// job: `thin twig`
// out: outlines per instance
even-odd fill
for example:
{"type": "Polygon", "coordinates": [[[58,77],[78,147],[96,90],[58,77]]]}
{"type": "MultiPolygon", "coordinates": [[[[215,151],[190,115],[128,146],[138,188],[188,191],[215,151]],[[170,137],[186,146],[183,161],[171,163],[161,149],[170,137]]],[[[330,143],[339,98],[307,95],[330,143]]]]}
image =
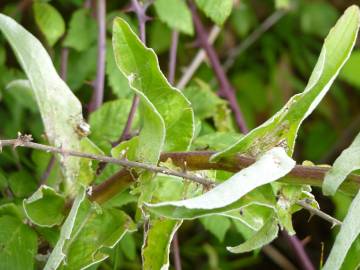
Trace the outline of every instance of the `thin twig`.
{"type": "Polygon", "coordinates": [[[315,270],[315,269],[306,252],[300,240],[294,235],[292,236],[290,235],[284,230],[282,233],[284,237],[288,242],[292,248],[302,268],[302,269],[307,270],[315,270]]]}
{"type": "Polygon", "coordinates": [[[309,211],[311,215],[316,215],[332,224],[334,226],[338,225],[341,226],[342,224],[342,222],[333,217],[328,214],[324,212],[319,209],[312,207],[307,200],[300,200],[296,203],[300,206],[309,211]]]}
{"type": "Polygon", "coordinates": [[[264,253],[280,267],[281,269],[286,270],[296,270],[297,268],[282,254],[273,246],[271,245],[265,245],[267,246],[263,246],[261,250],[264,253]]]}
{"type": "MultiPolygon", "coordinates": [[[[241,155],[237,155],[228,160],[221,160],[217,162],[210,162],[210,157],[218,152],[213,151],[192,151],[188,152],[167,152],[161,154],[160,159],[163,163],[170,158],[175,166],[181,167],[185,162],[187,170],[221,170],[231,172],[237,172],[244,168],[253,164],[257,160],[241,155]]],[[[29,144],[18,144],[22,141],[16,138],[12,140],[0,140],[0,150],[2,146],[23,146],[48,152],[52,152],[66,155],[70,155],[97,160],[101,162],[112,163],[121,165],[130,168],[134,167],[156,172],[163,173],[164,168],[141,163],[128,161],[123,159],[118,159],[105,156],[91,154],[68,150],[40,144],[33,143],[29,144]]],[[[317,187],[321,187],[325,176],[331,167],[308,166],[302,165],[296,165],[287,175],[278,180],[283,183],[309,185],[317,187]]],[[[355,174],[349,174],[340,188],[342,191],[351,194],[356,194],[360,187],[360,176],[355,174]]],[[[200,182],[207,186],[212,186],[217,183],[208,179],[165,169],[165,173],[168,172],[172,175],[181,177],[189,180],[196,179],[195,182],[200,182]]],[[[113,181],[115,186],[117,181],[122,181],[122,176],[113,181]]]]}
{"type": "Polygon", "coordinates": [[[89,112],[93,112],[99,107],[100,107],[103,102],[104,92],[105,68],[106,44],[106,0],[97,0],[97,9],[98,33],[98,43],[97,66],[97,71],[96,78],[94,84],[94,90],[92,98],[88,108],[89,112]]]}
{"type": "MultiPolygon", "coordinates": [[[[146,44],[146,23],[149,19],[150,18],[146,15],[146,11],[149,6],[152,2],[149,2],[148,5],[143,5],[136,0],[131,0],[131,10],[133,10],[136,14],[138,20],[140,36],[140,40],[145,44],[146,44]]],[[[122,133],[118,142],[118,143],[125,140],[128,136],[130,132],[133,120],[134,120],[137,109],[139,102],[139,96],[135,95],[134,95],[132,103],[128,117],[122,133]]]]}
{"type": "MultiPolygon", "coordinates": [[[[183,89],[188,83],[193,76],[194,74],[200,66],[202,62],[206,59],[206,53],[204,49],[200,49],[192,61],[188,66],[184,68],[184,72],[182,76],[176,86],[176,88],[181,89],[183,89]]],[[[213,26],[210,32],[208,40],[209,44],[213,44],[216,39],[221,31],[220,27],[216,26],[213,26]]]]}
{"type": "Polygon", "coordinates": [[[179,36],[179,32],[177,31],[173,31],[172,33],[172,37],[170,50],[169,57],[168,79],[171,85],[172,84],[174,83],[176,67],[177,57],[176,58],[178,44],[179,36]]]}
{"type": "Polygon", "coordinates": [[[174,235],[172,242],[173,257],[174,261],[174,266],[175,270],[181,270],[182,268],[180,253],[179,243],[178,240],[178,236],[177,231],[174,235]]]}
{"type": "Polygon", "coordinates": [[[289,12],[289,9],[279,9],[273,13],[266,19],[261,23],[261,25],[254,30],[240,45],[230,50],[228,54],[227,59],[223,65],[224,71],[228,71],[230,67],[234,64],[236,58],[241,54],[260,38],[263,34],[279,21],[283,16],[289,12]]]}
{"type": "Polygon", "coordinates": [[[72,156],[96,160],[107,163],[117,164],[127,168],[137,168],[162,174],[171,175],[190,180],[209,187],[214,186],[216,183],[212,180],[201,177],[180,172],[161,167],[139,162],[131,161],[124,159],[119,159],[107,156],[98,155],[94,154],[75,151],[36,143],[30,141],[31,136],[26,135],[24,136],[20,136],[16,139],[8,140],[0,140],[0,148],[6,146],[21,147],[25,147],[39,150],[49,152],[60,154],[64,156],[72,156]]]}
{"type": "Polygon", "coordinates": [[[218,56],[215,51],[213,47],[208,41],[208,36],[204,26],[202,23],[197,11],[196,6],[192,0],[190,0],[189,3],[193,18],[194,23],[200,43],[204,50],[205,50],[220,86],[220,92],[222,96],[226,97],[233,112],[235,117],[236,122],[239,128],[243,133],[247,133],[248,130],[242,113],[237,102],[234,90],[231,85],[220,63],[218,56]]]}
{"type": "Polygon", "coordinates": [[[67,79],[68,60],[69,53],[69,49],[65,47],[64,46],[61,50],[60,61],[60,76],[63,81],[66,81],[67,79]]]}
{"type": "Polygon", "coordinates": [[[49,177],[52,170],[55,164],[56,159],[54,155],[52,155],[44,172],[41,176],[40,179],[39,186],[46,184],[48,177],[49,177]]]}

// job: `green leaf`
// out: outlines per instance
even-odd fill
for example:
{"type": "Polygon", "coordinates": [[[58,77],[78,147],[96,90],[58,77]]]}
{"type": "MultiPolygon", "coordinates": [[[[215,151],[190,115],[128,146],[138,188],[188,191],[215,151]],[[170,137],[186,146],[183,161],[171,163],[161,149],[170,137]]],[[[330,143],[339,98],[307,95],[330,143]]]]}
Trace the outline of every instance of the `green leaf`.
{"type": "Polygon", "coordinates": [[[177,221],[165,219],[160,219],[152,222],[151,226],[147,234],[146,240],[143,247],[142,251],[143,259],[143,269],[158,269],[165,270],[169,268],[169,257],[170,245],[173,237],[175,233],[182,223],[181,221],[177,221]]]}
{"type": "Polygon", "coordinates": [[[68,64],[67,81],[72,90],[75,91],[79,90],[96,76],[96,66],[97,46],[96,44],[87,49],[80,52],[75,51],[71,51],[69,54],[68,64]]]}
{"type": "Polygon", "coordinates": [[[346,257],[343,262],[341,268],[342,270],[353,269],[359,269],[360,265],[360,259],[359,255],[360,251],[360,237],[358,236],[356,240],[352,243],[352,245],[347,254],[346,257]]]}
{"type": "Polygon", "coordinates": [[[6,89],[15,99],[17,103],[28,109],[32,112],[34,113],[38,112],[38,110],[31,85],[29,81],[27,80],[16,80],[12,81],[6,85],[6,89]]]}
{"type": "Polygon", "coordinates": [[[119,243],[121,250],[129,260],[135,260],[136,256],[137,256],[136,245],[136,243],[133,234],[127,233],[129,234],[124,235],[124,236],[119,243]]]}
{"type": "Polygon", "coordinates": [[[106,259],[109,255],[105,252],[109,248],[113,248],[128,231],[134,231],[136,228],[131,219],[123,212],[114,208],[102,208],[95,203],[92,203],[85,198],[85,190],[81,190],[84,191],[78,195],[75,200],[72,208],[68,216],[61,229],[60,237],[45,267],[45,270],[66,269],[84,269],[89,266],[106,259]]]}
{"type": "Polygon", "coordinates": [[[193,112],[189,102],[180,91],[170,85],[160,70],[157,58],[153,50],[146,48],[123,19],[118,18],[114,20],[113,38],[114,54],[118,67],[123,74],[128,78],[130,86],[141,99],[140,106],[143,125],[139,136],[138,159],[153,162],[157,162],[161,151],[179,151],[188,150],[193,137],[194,129],[194,125],[193,112]]]}
{"type": "Polygon", "coordinates": [[[191,13],[185,2],[181,0],[156,0],[154,4],[157,13],[161,21],[165,23],[171,28],[182,32],[186,34],[193,35],[194,30],[193,26],[191,13]]]}
{"type": "MultiPolygon", "coordinates": [[[[99,161],[96,160],[82,159],[80,161],[80,168],[78,178],[78,183],[83,184],[81,185],[87,186],[92,183],[95,179],[96,169],[97,164],[98,165],[99,161]]],[[[81,141],[81,152],[93,154],[98,155],[104,155],[104,152],[96,145],[90,140],[87,138],[83,138],[81,141]]]]}
{"type": "Polygon", "coordinates": [[[196,138],[192,146],[195,149],[201,150],[202,149],[216,150],[220,150],[225,148],[233,144],[239,140],[243,135],[238,133],[232,132],[215,132],[213,133],[207,134],[196,138]]]}
{"type": "Polygon", "coordinates": [[[198,79],[197,79],[195,84],[187,88],[183,91],[184,95],[188,98],[192,105],[195,115],[201,120],[209,118],[213,119],[215,127],[218,131],[224,132],[229,131],[233,131],[232,120],[231,115],[231,111],[228,106],[227,102],[217,96],[211,89],[208,84],[198,79]],[[203,101],[206,100],[206,102],[203,101]]]}
{"type": "Polygon", "coordinates": [[[210,231],[220,242],[223,242],[226,233],[230,227],[231,225],[229,218],[223,216],[219,216],[216,215],[212,216],[208,216],[200,218],[200,221],[206,230],[210,231]]]}
{"type": "Polygon", "coordinates": [[[358,88],[360,88],[360,77],[358,76],[358,72],[360,69],[360,50],[358,49],[359,50],[354,50],[346,64],[344,66],[339,76],[342,79],[348,83],[358,88]]]}
{"type": "Polygon", "coordinates": [[[67,242],[64,249],[66,257],[61,266],[60,269],[84,269],[89,266],[104,260],[110,255],[106,253],[106,249],[113,249],[127,232],[135,231],[136,227],[128,215],[127,216],[124,212],[114,208],[108,209],[102,209],[97,205],[85,200],[80,207],[70,239],[67,242]]]}
{"type": "Polygon", "coordinates": [[[233,0],[197,0],[195,1],[197,5],[206,15],[208,17],[212,20],[218,25],[222,25],[229,16],[231,13],[232,8],[233,4],[233,0]]]}
{"type": "MultiPolygon", "coordinates": [[[[38,40],[10,17],[0,14],[0,29],[11,45],[19,61],[29,80],[39,107],[44,124],[47,137],[52,145],[74,150],[80,150],[80,142],[82,135],[79,131],[88,129],[83,119],[81,105],[79,101],[65,83],[61,79],[58,75],[46,51],[38,40]]],[[[65,186],[67,193],[74,192],[76,177],[79,171],[79,159],[67,156],[61,156],[60,159],[63,173],[65,177],[65,186]]]]}
{"type": "Polygon", "coordinates": [[[50,187],[46,186],[41,186],[31,197],[23,201],[23,205],[26,215],[31,221],[33,223],[39,226],[50,227],[56,225],[60,225],[64,217],[63,213],[65,206],[65,198],[50,187]]]}
{"type": "Polygon", "coordinates": [[[267,220],[267,221],[262,228],[251,237],[245,242],[237,246],[233,247],[227,247],[228,250],[233,253],[241,253],[248,252],[261,247],[271,242],[277,237],[279,228],[277,219],[273,216],[267,220]]]}
{"type": "Polygon", "coordinates": [[[61,37],[65,31],[65,23],[61,15],[54,7],[47,3],[35,2],[33,5],[34,14],[35,16],[35,20],[38,26],[44,35],[46,39],[50,46],[53,46],[61,37]]]}
{"type": "Polygon", "coordinates": [[[352,6],[346,10],[344,14],[338,21],[325,40],[319,59],[309,80],[308,84],[303,93],[293,96],[284,107],[271,118],[263,124],[250,132],[233,145],[213,156],[213,159],[219,159],[223,157],[231,156],[237,153],[244,153],[255,156],[277,145],[281,145],[286,148],[288,153],[292,155],[298,130],[301,124],[306,117],[310,115],[330,88],[341,68],[349,57],[356,40],[358,31],[360,18],[358,6],[352,6]]]}
{"type": "Polygon", "coordinates": [[[19,198],[23,198],[29,196],[36,190],[38,185],[34,177],[31,175],[25,170],[20,171],[9,174],[8,180],[9,186],[14,195],[19,198]]]}
{"type": "Polygon", "coordinates": [[[295,161],[288,157],[283,148],[278,147],[272,149],[263,155],[257,162],[235,174],[231,178],[217,186],[213,189],[200,196],[184,200],[163,202],[155,204],[146,204],[151,211],[161,215],[173,218],[192,218],[213,213],[220,213],[227,212],[234,209],[239,209],[245,203],[240,199],[251,191],[259,187],[272,182],[287,174],[295,165],[295,161]]]}
{"type": "Polygon", "coordinates": [[[18,218],[11,216],[5,215],[0,217],[0,244],[1,248],[0,251],[0,269],[23,270],[31,270],[35,269],[35,256],[37,253],[37,237],[35,232],[31,228],[24,224],[18,218]]]}
{"type": "Polygon", "coordinates": [[[337,236],[328,258],[323,268],[325,270],[340,269],[341,266],[345,258],[353,243],[356,239],[360,233],[360,220],[358,216],[360,209],[360,191],[353,200],[348,211],[348,213],[343,222],[339,232],[337,236]]]}
{"type": "Polygon", "coordinates": [[[358,134],[350,146],[342,152],[340,156],[336,159],[332,167],[325,176],[323,184],[323,191],[324,195],[334,195],[337,190],[342,183],[345,179],[348,174],[355,170],[360,169],[360,134],[358,134]]]}
{"type": "Polygon", "coordinates": [[[290,0],[275,0],[275,5],[277,9],[286,9],[290,7],[290,0]]]}
{"type": "Polygon", "coordinates": [[[111,42],[109,42],[108,44],[107,42],[106,57],[106,72],[108,81],[114,94],[115,95],[119,98],[126,98],[132,95],[132,91],[129,86],[127,78],[121,73],[119,73],[115,60],[114,53],[111,46],[111,42]]]}
{"type": "Polygon", "coordinates": [[[21,207],[13,203],[8,203],[0,205],[0,216],[12,216],[17,218],[22,221],[26,218],[25,217],[21,207]]]}
{"type": "MultiPolygon", "coordinates": [[[[117,99],[119,100],[110,101],[105,103],[98,109],[90,115],[89,122],[93,130],[90,136],[91,139],[96,143],[103,149],[107,150],[111,147],[111,143],[118,140],[122,132],[126,122],[128,113],[130,109],[131,105],[131,101],[126,99],[117,99]]],[[[136,125],[138,121],[137,114],[132,124],[136,125]]]]}
{"type": "Polygon", "coordinates": [[[258,231],[262,228],[269,216],[274,214],[275,206],[269,207],[269,205],[264,205],[250,204],[239,209],[230,211],[222,214],[221,215],[231,218],[233,221],[240,222],[247,227],[251,231],[258,231]]]}
{"type": "Polygon", "coordinates": [[[95,43],[97,39],[97,27],[96,22],[91,15],[91,9],[77,9],[72,15],[69,25],[69,29],[63,44],[64,46],[76,49],[78,51],[83,51],[89,49],[91,45],[95,43]]]}
{"type": "Polygon", "coordinates": [[[50,255],[48,260],[43,270],[57,270],[60,265],[63,261],[65,259],[66,255],[63,250],[66,242],[70,239],[73,231],[76,219],[78,215],[79,209],[81,205],[85,198],[86,192],[84,187],[81,187],[77,195],[74,200],[73,204],[69,213],[66,219],[61,228],[60,233],[59,239],[50,255]]]}
{"type": "Polygon", "coordinates": [[[303,31],[307,34],[313,34],[323,38],[335,22],[338,16],[338,12],[334,6],[327,2],[319,2],[307,3],[305,2],[301,9],[300,16],[300,24],[303,31]]]}

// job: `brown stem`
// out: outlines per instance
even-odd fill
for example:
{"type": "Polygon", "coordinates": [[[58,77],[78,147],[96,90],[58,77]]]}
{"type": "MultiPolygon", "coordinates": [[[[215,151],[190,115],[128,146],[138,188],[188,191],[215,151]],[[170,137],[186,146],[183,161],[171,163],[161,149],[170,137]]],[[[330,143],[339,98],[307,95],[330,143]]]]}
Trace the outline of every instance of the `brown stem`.
{"type": "Polygon", "coordinates": [[[221,94],[227,99],[232,110],[234,114],[236,122],[239,128],[243,133],[247,133],[248,131],[243,115],[240,109],[233,89],[221,65],[218,57],[216,52],[212,45],[208,41],[208,36],[207,32],[204,27],[198,14],[194,2],[191,0],[189,2],[191,10],[196,31],[201,45],[205,51],[208,57],[215,74],[220,86],[221,94]]]}
{"type": "Polygon", "coordinates": [[[41,144],[31,142],[32,138],[31,135],[20,135],[17,139],[7,140],[0,140],[0,148],[6,146],[21,147],[25,147],[58,154],[72,156],[101,161],[99,162],[110,163],[120,165],[126,168],[135,168],[142,169],[156,173],[160,173],[168,175],[171,175],[190,180],[209,187],[214,186],[216,183],[212,180],[194,175],[181,172],[161,167],[139,162],[127,160],[128,159],[118,159],[112,157],[80,152],[41,144]]]}
{"type": "MultiPolygon", "coordinates": [[[[20,138],[11,140],[0,140],[0,149],[5,146],[22,147],[37,149],[42,151],[74,156],[96,160],[103,162],[117,164],[127,168],[139,168],[157,173],[172,175],[187,179],[208,186],[213,186],[216,184],[214,181],[194,175],[147,164],[104,156],[85,153],[34,143],[24,139],[22,135],[20,138]]],[[[169,159],[177,166],[181,168],[185,162],[187,170],[221,170],[231,172],[237,172],[244,168],[249,166],[255,162],[255,159],[247,157],[241,155],[237,155],[230,159],[222,160],[215,162],[210,162],[210,157],[217,152],[211,151],[195,151],[193,152],[172,152],[162,153],[160,159],[163,162],[169,159]]],[[[305,184],[317,187],[321,187],[325,174],[329,171],[330,167],[296,165],[286,176],[282,177],[279,181],[285,183],[303,185],[305,184]]],[[[360,176],[355,174],[349,174],[344,182],[340,187],[340,190],[353,195],[356,194],[360,187],[360,176]]],[[[130,172],[125,173],[121,172],[114,175],[113,181],[105,182],[101,185],[109,185],[108,190],[113,188],[114,194],[116,189],[117,181],[122,182],[124,177],[130,175],[130,172]]]]}

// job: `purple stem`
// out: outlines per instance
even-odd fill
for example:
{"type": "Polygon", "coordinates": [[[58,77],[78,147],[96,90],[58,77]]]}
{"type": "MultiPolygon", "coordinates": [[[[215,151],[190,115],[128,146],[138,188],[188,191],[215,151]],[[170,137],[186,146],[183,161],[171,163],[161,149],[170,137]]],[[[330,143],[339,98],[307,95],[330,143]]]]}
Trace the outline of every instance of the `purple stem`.
{"type": "Polygon", "coordinates": [[[60,70],[60,76],[63,81],[66,81],[67,79],[67,73],[68,63],[69,49],[65,47],[61,49],[60,70]]]}
{"type": "MultiPolygon", "coordinates": [[[[169,56],[168,79],[171,85],[174,85],[176,67],[177,57],[177,51],[179,36],[179,32],[175,31],[173,31],[169,56]]],[[[174,235],[172,242],[172,247],[174,264],[175,270],[181,270],[182,268],[180,253],[180,249],[179,244],[177,231],[174,235]]]]}
{"type": "Polygon", "coordinates": [[[176,54],[177,56],[177,51],[179,36],[179,32],[175,31],[173,31],[172,34],[172,38],[170,51],[169,58],[168,81],[169,79],[170,84],[174,85],[175,75],[176,65],[177,59],[176,54]]]}
{"type": "Polygon", "coordinates": [[[201,47],[205,50],[220,86],[220,94],[225,97],[228,101],[231,108],[234,114],[236,122],[239,128],[243,133],[247,133],[248,131],[243,115],[237,102],[233,87],[231,85],[220,63],[219,59],[215,50],[212,45],[208,41],[208,35],[203,24],[202,23],[195,6],[194,1],[190,0],[189,3],[195,27],[199,40],[201,47]]]}
{"type": "Polygon", "coordinates": [[[180,253],[178,238],[178,234],[176,233],[175,233],[172,241],[173,255],[174,262],[174,266],[175,270],[180,270],[182,269],[180,253]]]}
{"type": "Polygon", "coordinates": [[[285,238],[288,242],[293,250],[296,256],[296,257],[300,264],[302,269],[305,270],[315,270],[315,269],[308,256],[306,253],[306,252],[303,245],[299,239],[294,235],[295,236],[291,236],[285,231],[282,232],[282,233],[285,238]]]}
{"type": "Polygon", "coordinates": [[[98,44],[97,67],[97,72],[95,81],[94,86],[94,90],[92,98],[88,108],[89,112],[93,112],[99,107],[100,107],[103,102],[104,91],[105,69],[106,44],[106,24],[105,20],[106,12],[106,0],[97,0],[97,10],[98,32],[98,44]]]}
{"type": "MultiPolygon", "coordinates": [[[[131,9],[135,12],[138,19],[140,36],[141,41],[145,44],[146,44],[146,36],[145,25],[146,23],[149,19],[146,14],[146,10],[149,6],[144,6],[140,4],[137,0],[133,0],[131,1],[132,5],[131,9]]],[[[129,114],[124,128],[121,136],[119,142],[126,140],[130,133],[132,124],[139,102],[139,98],[136,94],[134,96],[129,114]]]]}

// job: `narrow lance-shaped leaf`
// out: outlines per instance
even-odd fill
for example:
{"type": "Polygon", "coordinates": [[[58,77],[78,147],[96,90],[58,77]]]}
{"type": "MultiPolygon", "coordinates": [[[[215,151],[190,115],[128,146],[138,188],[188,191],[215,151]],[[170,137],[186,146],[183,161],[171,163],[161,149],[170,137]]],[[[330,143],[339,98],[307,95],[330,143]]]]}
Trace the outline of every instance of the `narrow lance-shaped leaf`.
{"type": "Polygon", "coordinates": [[[174,235],[177,230],[180,226],[182,222],[181,221],[177,221],[165,219],[159,219],[154,221],[149,230],[142,250],[143,258],[143,269],[147,270],[150,269],[158,269],[165,270],[169,268],[169,259],[170,245],[174,235]]]}
{"type": "Polygon", "coordinates": [[[262,228],[246,241],[243,243],[237,246],[233,247],[227,247],[228,250],[233,253],[241,253],[248,252],[261,247],[271,242],[277,237],[279,228],[278,225],[278,221],[275,216],[271,216],[266,222],[262,228]]]}
{"type": "Polygon", "coordinates": [[[323,270],[328,270],[339,269],[344,261],[347,254],[350,249],[352,244],[356,239],[360,233],[360,221],[359,217],[360,207],[360,191],[358,193],[352,202],[348,211],[348,213],[343,222],[329,256],[324,266],[323,270]]]}
{"type": "MultiPolygon", "coordinates": [[[[80,139],[79,130],[86,131],[87,127],[83,119],[81,105],[79,101],[65,83],[61,79],[58,75],[46,51],[38,40],[15,21],[7,16],[0,14],[0,29],[11,45],[17,57],[31,84],[35,98],[38,104],[44,124],[47,137],[52,145],[74,150],[80,150],[80,139]]],[[[72,192],[79,170],[79,159],[63,155],[60,159],[64,176],[66,180],[65,186],[68,192],[72,192]]]]}
{"type": "Polygon", "coordinates": [[[74,201],[70,211],[66,219],[61,228],[60,235],[59,239],[54,248],[43,270],[54,270],[58,268],[66,256],[64,249],[64,244],[65,246],[66,241],[70,239],[74,226],[77,215],[81,204],[84,200],[86,195],[85,188],[81,187],[74,201]]]}
{"type": "Polygon", "coordinates": [[[339,157],[335,161],[333,166],[326,175],[323,184],[323,193],[326,195],[334,195],[339,187],[345,179],[348,174],[355,170],[360,169],[360,134],[358,134],[355,139],[349,147],[343,151],[339,157]]]}
{"type": "Polygon", "coordinates": [[[212,213],[222,213],[239,208],[246,203],[240,199],[251,191],[261,186],[274,181],[287,174],[295,165],[295,161],[288,156],[283,148],[277,147],[270,150],[261,157],[257,162],[235,174],[231,178],[204,194],[197,197],[179,201],[175,201],[163,202],[155,204],[147,204],[150,210],[158,214],[173,218],[193,218],[212,213]]]}
{"type": "MultiPolygon", "coordinates": [[[[166,137],[165,144],[163,149],[159,148],[154,152],[165,151],[180,151],[189,149],[193,137],[194,129],[194,121],[193,112],[190,103],[178,89],[172,87],[161,72],[156,55],[152,49],[146,48],[127,23],[121,17],[114,20],[113,35],[113,45],[116,62],[120,70],[128,79],[131,87],[142,99],[143,107],[152,115],[160,114],[156,117],[163,120],[166,130],[166,137]]],[[[145,136],[145,125],[151,125],[152,119],[143,119],[143,128],[140,134],[141,139],[139,143],[156,146],[159,144],[153,139],[158,133],[165,132],[161,128],[161,120],[157,120],[157,127],[147,127],[152,129],[150,133],[145,136]]],[[[148,117],[147,112],[143,112],[142,117],[148,117]]],[[[145,156],[150,155],[152,151],[146,151],[145,156]]],[[[150,148],[154,151],[154,146],[150,148]]],[[[149,147],[144,144],[143,147],[149,147]]]]}
{"type": "Polygon", "coordinates": [[[356,41],[359,25],[360,15],[358,6],[350,6],[332,29],[326,38],[317,63],[309,80],[308,84],[303,93],[293,96],[284,107],[271,118],[263,124],[250,132],[236,143],[223,151],[213,156],[213,160],[231,156],[237,153],[242,153],[256,156],[277,145],[281,145],[287,148],[289,155],[293,153],[295,141],[299,127],[305,118],[310,115],[327,92],[344,64],[350,55],[356,41]]]}
{"type": "MultiPolygon", "coordinates": [[[[358,193],[352,202],[338,234],[336,238],[335,243],[325,264],[324,269],[340,269],[352,245],[359,235],[360,233],[360,221],[358,217],[358,214],[360,210],[360,191],[358,193]]],[[[326,175],[323,185],[323,191],[325,195],[334,195],[341,184],[345,179],[348,174],[355,170],[360,168],[360,161],[359,157],[360,149],[360,134],[358,134],[352,144],[346,149],[342,153],[335,161],[333,166],[326,175]]]]}

